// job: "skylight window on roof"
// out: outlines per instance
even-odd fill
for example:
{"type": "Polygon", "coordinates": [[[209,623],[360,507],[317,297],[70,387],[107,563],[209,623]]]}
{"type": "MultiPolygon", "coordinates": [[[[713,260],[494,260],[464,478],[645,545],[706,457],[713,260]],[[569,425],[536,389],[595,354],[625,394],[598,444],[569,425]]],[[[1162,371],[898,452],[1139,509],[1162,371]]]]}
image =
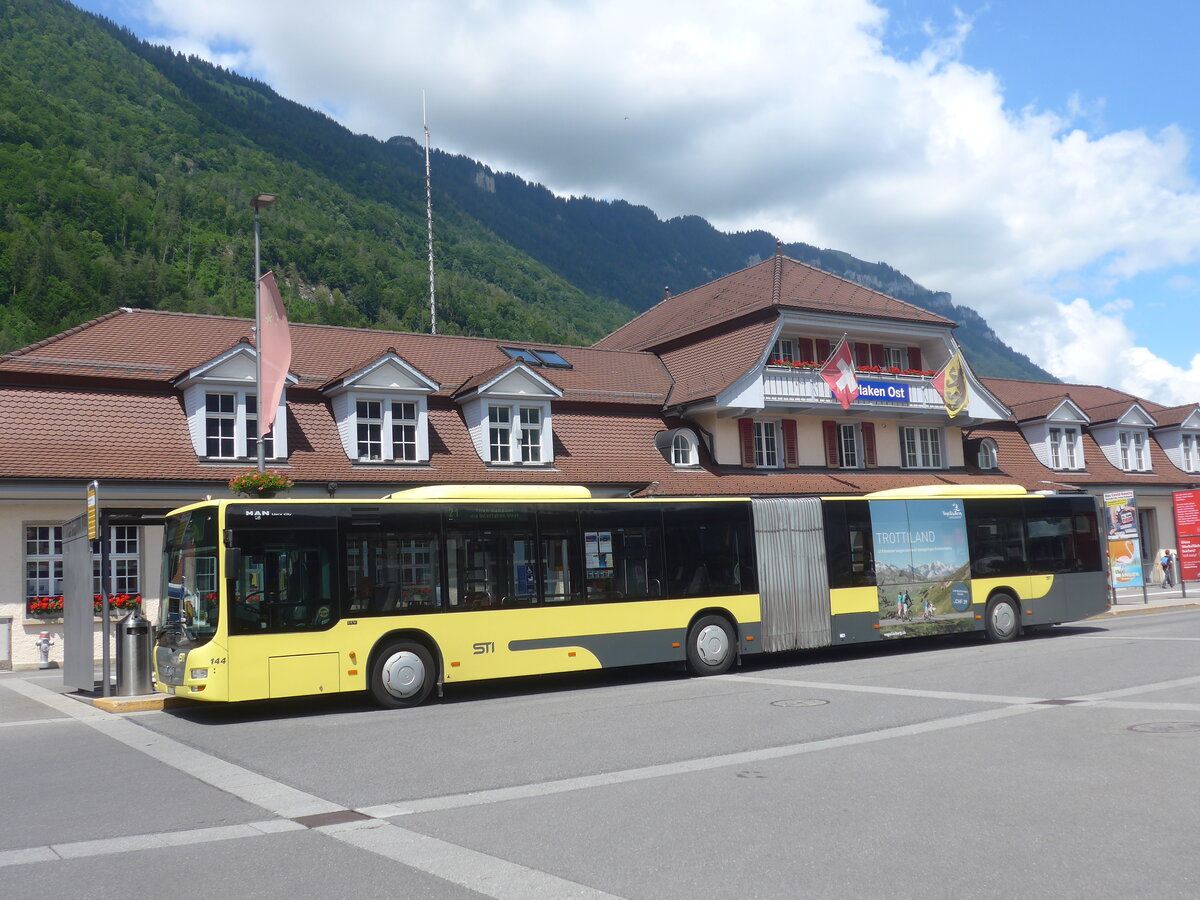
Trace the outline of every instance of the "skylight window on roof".
{"type": "Polygon", "coordinates": [[[511,359],[521,361],[533,366],[539,366],[544,365],[542,361],[534,351],[527,349],[502,346],[500,349],[511,359]]]}
{"type": "Polygon", "coordinates": [[[572,369],[572,365],[560,354],[556,351],[544,349],[539,349],[532,352],[541,359],[545,366],[552,368],[572,369]]]}

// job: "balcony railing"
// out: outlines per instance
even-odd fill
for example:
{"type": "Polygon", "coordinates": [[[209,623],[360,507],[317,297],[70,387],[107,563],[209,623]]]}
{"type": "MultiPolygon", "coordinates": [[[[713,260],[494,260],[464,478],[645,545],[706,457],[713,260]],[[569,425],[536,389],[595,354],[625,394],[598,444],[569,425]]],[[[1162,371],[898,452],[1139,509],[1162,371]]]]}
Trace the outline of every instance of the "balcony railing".
{"type": "MultiPolygon", "coordinates": [[[[856,372],[860,386],[860,394],[852,406],[883,410],[944,409],[944,402],[932,384],[933,378],[929,376],[865,372],[856,372]],[[879,397],[868,396],[872,391],[862,388],[866,385],[879,385],[883,387],[879,397]]],[[[766,366],[763,375],[764,398],[766,402],[841,406],[817,370],[776,366],[766,366]]]]}

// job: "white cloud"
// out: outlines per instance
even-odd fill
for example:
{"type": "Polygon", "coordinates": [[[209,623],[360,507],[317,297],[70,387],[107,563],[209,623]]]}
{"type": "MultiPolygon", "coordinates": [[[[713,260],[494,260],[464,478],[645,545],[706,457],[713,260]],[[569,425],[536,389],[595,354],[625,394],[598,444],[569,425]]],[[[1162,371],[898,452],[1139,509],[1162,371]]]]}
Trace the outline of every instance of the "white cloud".
{"type": "Polygon", "coordinates": [[[285,96],[327,110],[350,128],[382,137],[421,134],[421,89],[427,89],[433,142],[568,193],[622,198],[651,207],[662,216],[697,213],[726,229],[758,228],[889,264],[983,314],[1001,337],[1059,376],[1127,388],[1144,383],[1159,391],[1196,390],[1195,371],[1173,368],[1145,347],[1154,332],[1129,326],[1120,310],[1096,310],[1121,283],[1140,273],[1200,260],[1200,196],[1187,170],[1189,143],[1180,129],[1089,134],[1104,101],[1073,96],[1062,111],[1008,109],[998,78],[963,63],[973,21],[961,15],[946,33],[929,33],[927,50],[912,61],[891,57],[883,45],[887,14],[872,0],[646,0],[469,2],[344,0],[336,8],[284,0],[149,1],[167,42],[263,78],[285,96]],[[1064,340],[1031,347],[1027,323],[1036,316],[1056,324],[1064,340]]]}

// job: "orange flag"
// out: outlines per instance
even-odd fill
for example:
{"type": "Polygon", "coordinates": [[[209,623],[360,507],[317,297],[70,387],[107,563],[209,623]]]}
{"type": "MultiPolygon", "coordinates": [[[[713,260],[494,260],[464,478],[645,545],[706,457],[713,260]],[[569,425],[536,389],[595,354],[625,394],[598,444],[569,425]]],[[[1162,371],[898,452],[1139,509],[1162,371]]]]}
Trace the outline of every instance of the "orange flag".
{"type": "Polygon", "coordinates": [[[261,378],[259,393],[258,435],[261,440],[271,430],[283,391],[291,361],[291,346],[289,328],[283,303],[272,272],[268,271],[260,278],[258,299],[261,324],[259,339],[261,378]]]}

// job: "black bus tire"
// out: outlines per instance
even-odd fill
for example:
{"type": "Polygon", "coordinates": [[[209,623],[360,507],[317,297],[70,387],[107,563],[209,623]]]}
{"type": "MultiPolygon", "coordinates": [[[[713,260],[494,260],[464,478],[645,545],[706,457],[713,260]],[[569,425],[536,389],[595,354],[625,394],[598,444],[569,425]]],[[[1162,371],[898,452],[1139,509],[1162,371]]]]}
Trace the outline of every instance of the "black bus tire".
{"type": "Polygon", "coordinates": [[[717,615],[708,615],[697,620],[689,630],[686,643],[687,668],[692,675],[699,676],[723,674],[731,668],[736,657],[737,649],[737,640],[734,628],[725,617],[717,615]]]}
{"type": "Polygon", "coordinates": [[[1015,599],[1008,595],[1001,594],[992,598],[988,604],[985,617],[985,626],[987,639],[992,642],[1007,642],[1015,640],[1021,632],[1021,626],[1019,609],[1015,599]]]}
{"type": "Polygon", "coordinates": [[[415,642],[400,640],[386,644],[375,656],[369,675],[369,689],[374,701],[386,708],[405,708],[419,705],[428,697],[435,683],[436,674],[431,655],[423,645],[415,642]]]}

